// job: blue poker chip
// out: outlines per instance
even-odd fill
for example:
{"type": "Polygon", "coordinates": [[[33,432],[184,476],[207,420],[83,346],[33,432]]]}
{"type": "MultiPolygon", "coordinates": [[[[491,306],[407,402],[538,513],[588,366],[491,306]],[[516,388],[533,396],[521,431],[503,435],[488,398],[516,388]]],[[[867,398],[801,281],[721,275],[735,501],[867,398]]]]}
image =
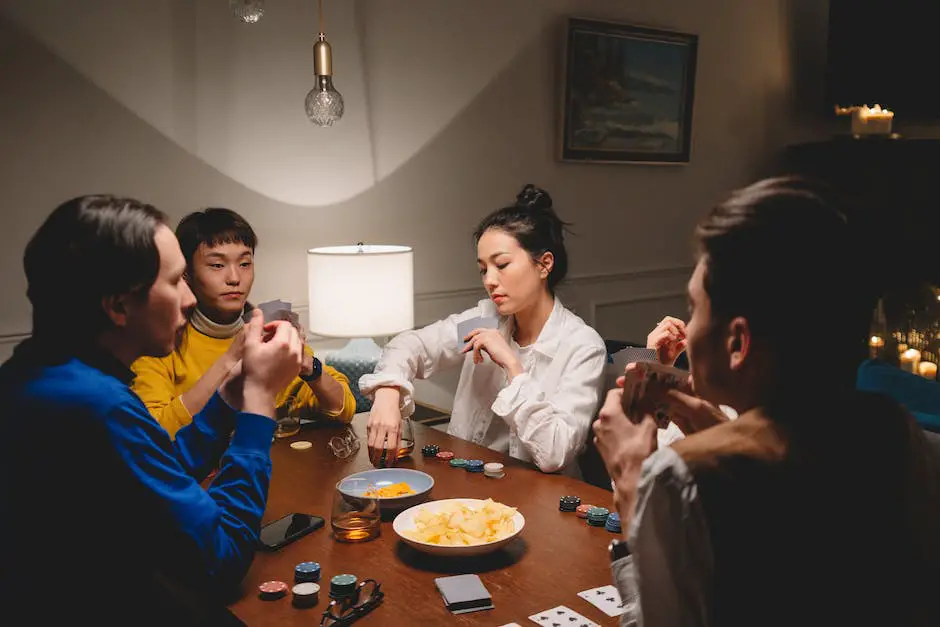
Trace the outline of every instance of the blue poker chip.
{"type": "Polygon", "coordinates": [[[319,563],[311,561],[298,563],[295,568],[295,583],[308,582],[316,582],[320,580],[321,571],[321,567],[319,563]]]}
{"type": "Polygon", "coordinates": [[[484,468],[484,462],[480,460],[467,460],[465,465],[465,469],[469,472],[483,472],[484,468]]]}

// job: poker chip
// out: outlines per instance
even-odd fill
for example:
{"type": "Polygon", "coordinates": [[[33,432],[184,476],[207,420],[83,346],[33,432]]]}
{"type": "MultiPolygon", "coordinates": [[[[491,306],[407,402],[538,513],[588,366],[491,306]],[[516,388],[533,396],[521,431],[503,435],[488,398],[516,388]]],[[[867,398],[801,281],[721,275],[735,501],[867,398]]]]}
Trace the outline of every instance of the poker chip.
{"type": "Polygon", "coordinates": [[[609,510],[607,508],[599,507],[592,507],[587,513],[587,523],[592,526],[597,526],[601,527],[605,526],[609,514],[609,510]]]}
{"type": "Polygon", "coordinates": [[[284,596],[287,592],[288,588],[287,584],[281,581],[272,580],[260,584],[258,588],[260,593],[260,597],[264,600],[275,600],[284,596]]]}
{"type": "Polygon", "coordinates": [[[456,468],[464,468],[467,464],[467,460],[460,458],[454,458],[449,461],[450,466],[456,468]]]}
{"type": "Polygon", "coordinates": [[[504,464],[496,462],[491,462],[484,465],[484,472],[485,476],[492,478],[502,478],[504,475],[504,464]]]}
{"type": "Polygon", "coordinates": [[[342,598],[352,595],[355,591],[358,580],[356,576],[351,574],[340,574],[331,578],[330,591],[329,596],[333,598],[342,598]]]}
{"type": "Polygon", "coordinates": [[[465,468],[468,472],[479,473],[484,472],[484,462],[481,460],[467,460],[465,468]]]}
{"type": "Polygon", "coordinates": [[[426,457],[433,457],[437,455],[440,451],[440,447],[435,444],[429,444],[422,447],[422,455],[426,457]]]}
{"type": "Polygon", "coordinates": [[[321,573],[321,568],[319,563],[311,561],[298,563],[295,569],[295,575],[294,577],[295,583],[308,582],[315,582],[319,581],[321,573]]]}
{"type": "Polygon", "coordinates": [[[319,594],[320,588],[319,584],[312,582],[302,582],[293,586],[292,591],[292,603],[295,607],[304,608],[315,606],[319,600],[319,594]]]}
{"type": "Polygon", "coordinates": [[[577,508],[581,503],[580,497],[570,495],[568,496],[562,496],[559,501],[559,510],[565,512],[575,512],[577,508]]]}
{"type": "Polygon", "coordinates": [[[290,444],[290,447],[295,450],[304,450],[308,449],[312,447],[312,443],[309,441],[295,441],[290,444]]]}
{"type": "Polygon", "coordinates": [[[588,513],[590,509],[594,508],[594,506],[590,504],[582,504],[576,507],[576,513],[577,517],[586,519],[588,517],[588,513]]]}
{"type": "Polygon", "coordinates": [[[436,458],[446,461],[452,460],[455,456],[454,452],[448,451],[441,451],[436,454],[436,458]]]}
{"type": "Polygon", "coordinates": [[[621,533],[622,531],[620,517],[617,512],[611,512],[608,516],[605,522],[605,530],[615,533],[621,533]]]}

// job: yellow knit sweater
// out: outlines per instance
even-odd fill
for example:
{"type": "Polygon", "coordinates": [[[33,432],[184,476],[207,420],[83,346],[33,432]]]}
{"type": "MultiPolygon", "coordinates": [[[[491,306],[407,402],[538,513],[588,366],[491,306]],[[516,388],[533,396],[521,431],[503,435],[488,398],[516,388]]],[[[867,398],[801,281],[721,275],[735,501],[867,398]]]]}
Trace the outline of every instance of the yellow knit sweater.
{"type": "MultiPolygon", "coordinates": [[[[200,333],[190,324],[185,328],[179,347],[164,358],[144,357],[139,359],[131,366],[136,376],[132,387],[151,413],[173,438],[179,429],[192,422],[192,416],[181,401],[181,395],[194,385],[220,356],[227,351],[234,338],[218,339],[200,333]]],[[[350,389],[348,378],[330,366],[323,365],[323,375],[332,377],[344,387],[344,404],[339,412],[326,412],[319,409],[317,396],[301,378],[296,378],[277,397],[276,404],[279,408],[288,403],[305,418],[321,418],[349,422],[355,413],[356,401],[350,389]]]]}

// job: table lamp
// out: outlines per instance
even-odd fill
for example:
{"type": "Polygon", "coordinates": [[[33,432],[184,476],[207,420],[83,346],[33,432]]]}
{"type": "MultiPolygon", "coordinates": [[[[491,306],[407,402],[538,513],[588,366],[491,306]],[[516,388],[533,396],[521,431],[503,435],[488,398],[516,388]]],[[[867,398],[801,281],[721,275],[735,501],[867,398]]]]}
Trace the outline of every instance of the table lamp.
{"type": "Polygon", "coordinates": [[[373,372],[382,351],[373,338],[393,335],[414,327],[413,251],[410,247],[389,245],[368,245],[360,244],[314,248],[307,251],[309,319],[308,329],[310,333],[329,338],[351,338],[344,347],[327,355],[324,362],[348,376],[359,412],[371,409],[371,402],[360,394],[358,387],[359,376],[373,372]]]}

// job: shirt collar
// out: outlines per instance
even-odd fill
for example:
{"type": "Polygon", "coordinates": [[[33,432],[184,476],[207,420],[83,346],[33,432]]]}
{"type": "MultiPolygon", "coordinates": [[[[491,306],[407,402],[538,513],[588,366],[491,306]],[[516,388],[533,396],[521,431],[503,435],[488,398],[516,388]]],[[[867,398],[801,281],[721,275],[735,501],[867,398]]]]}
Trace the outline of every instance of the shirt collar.
{"type": "MultiPolygon", "coordinates": [[[[550,358],[554,358],[559,346],[563,333],[565,308],[556,295],[552,310],[535,343],[531,345],[532,349],[550,358]]],[[[500,316],[499,329],[504,338],[511,343],[514,325],[512,316],[500,316]]],[[[491,300],[487,300],[483,309],[484,315],[499,315],[494,304],[491,300]]]]}
{"type": "Polygon", "coordinates": [[[32,337],[21,343],[16,350],[16,354],[27,362],[37,366],[43,366],[63,364],[74,358],[128,385],[133,381],[134,372],[108,351],[96,346],[89,346],[78,348],[67,347],[58,342],[48,342],[32,337]]]}

